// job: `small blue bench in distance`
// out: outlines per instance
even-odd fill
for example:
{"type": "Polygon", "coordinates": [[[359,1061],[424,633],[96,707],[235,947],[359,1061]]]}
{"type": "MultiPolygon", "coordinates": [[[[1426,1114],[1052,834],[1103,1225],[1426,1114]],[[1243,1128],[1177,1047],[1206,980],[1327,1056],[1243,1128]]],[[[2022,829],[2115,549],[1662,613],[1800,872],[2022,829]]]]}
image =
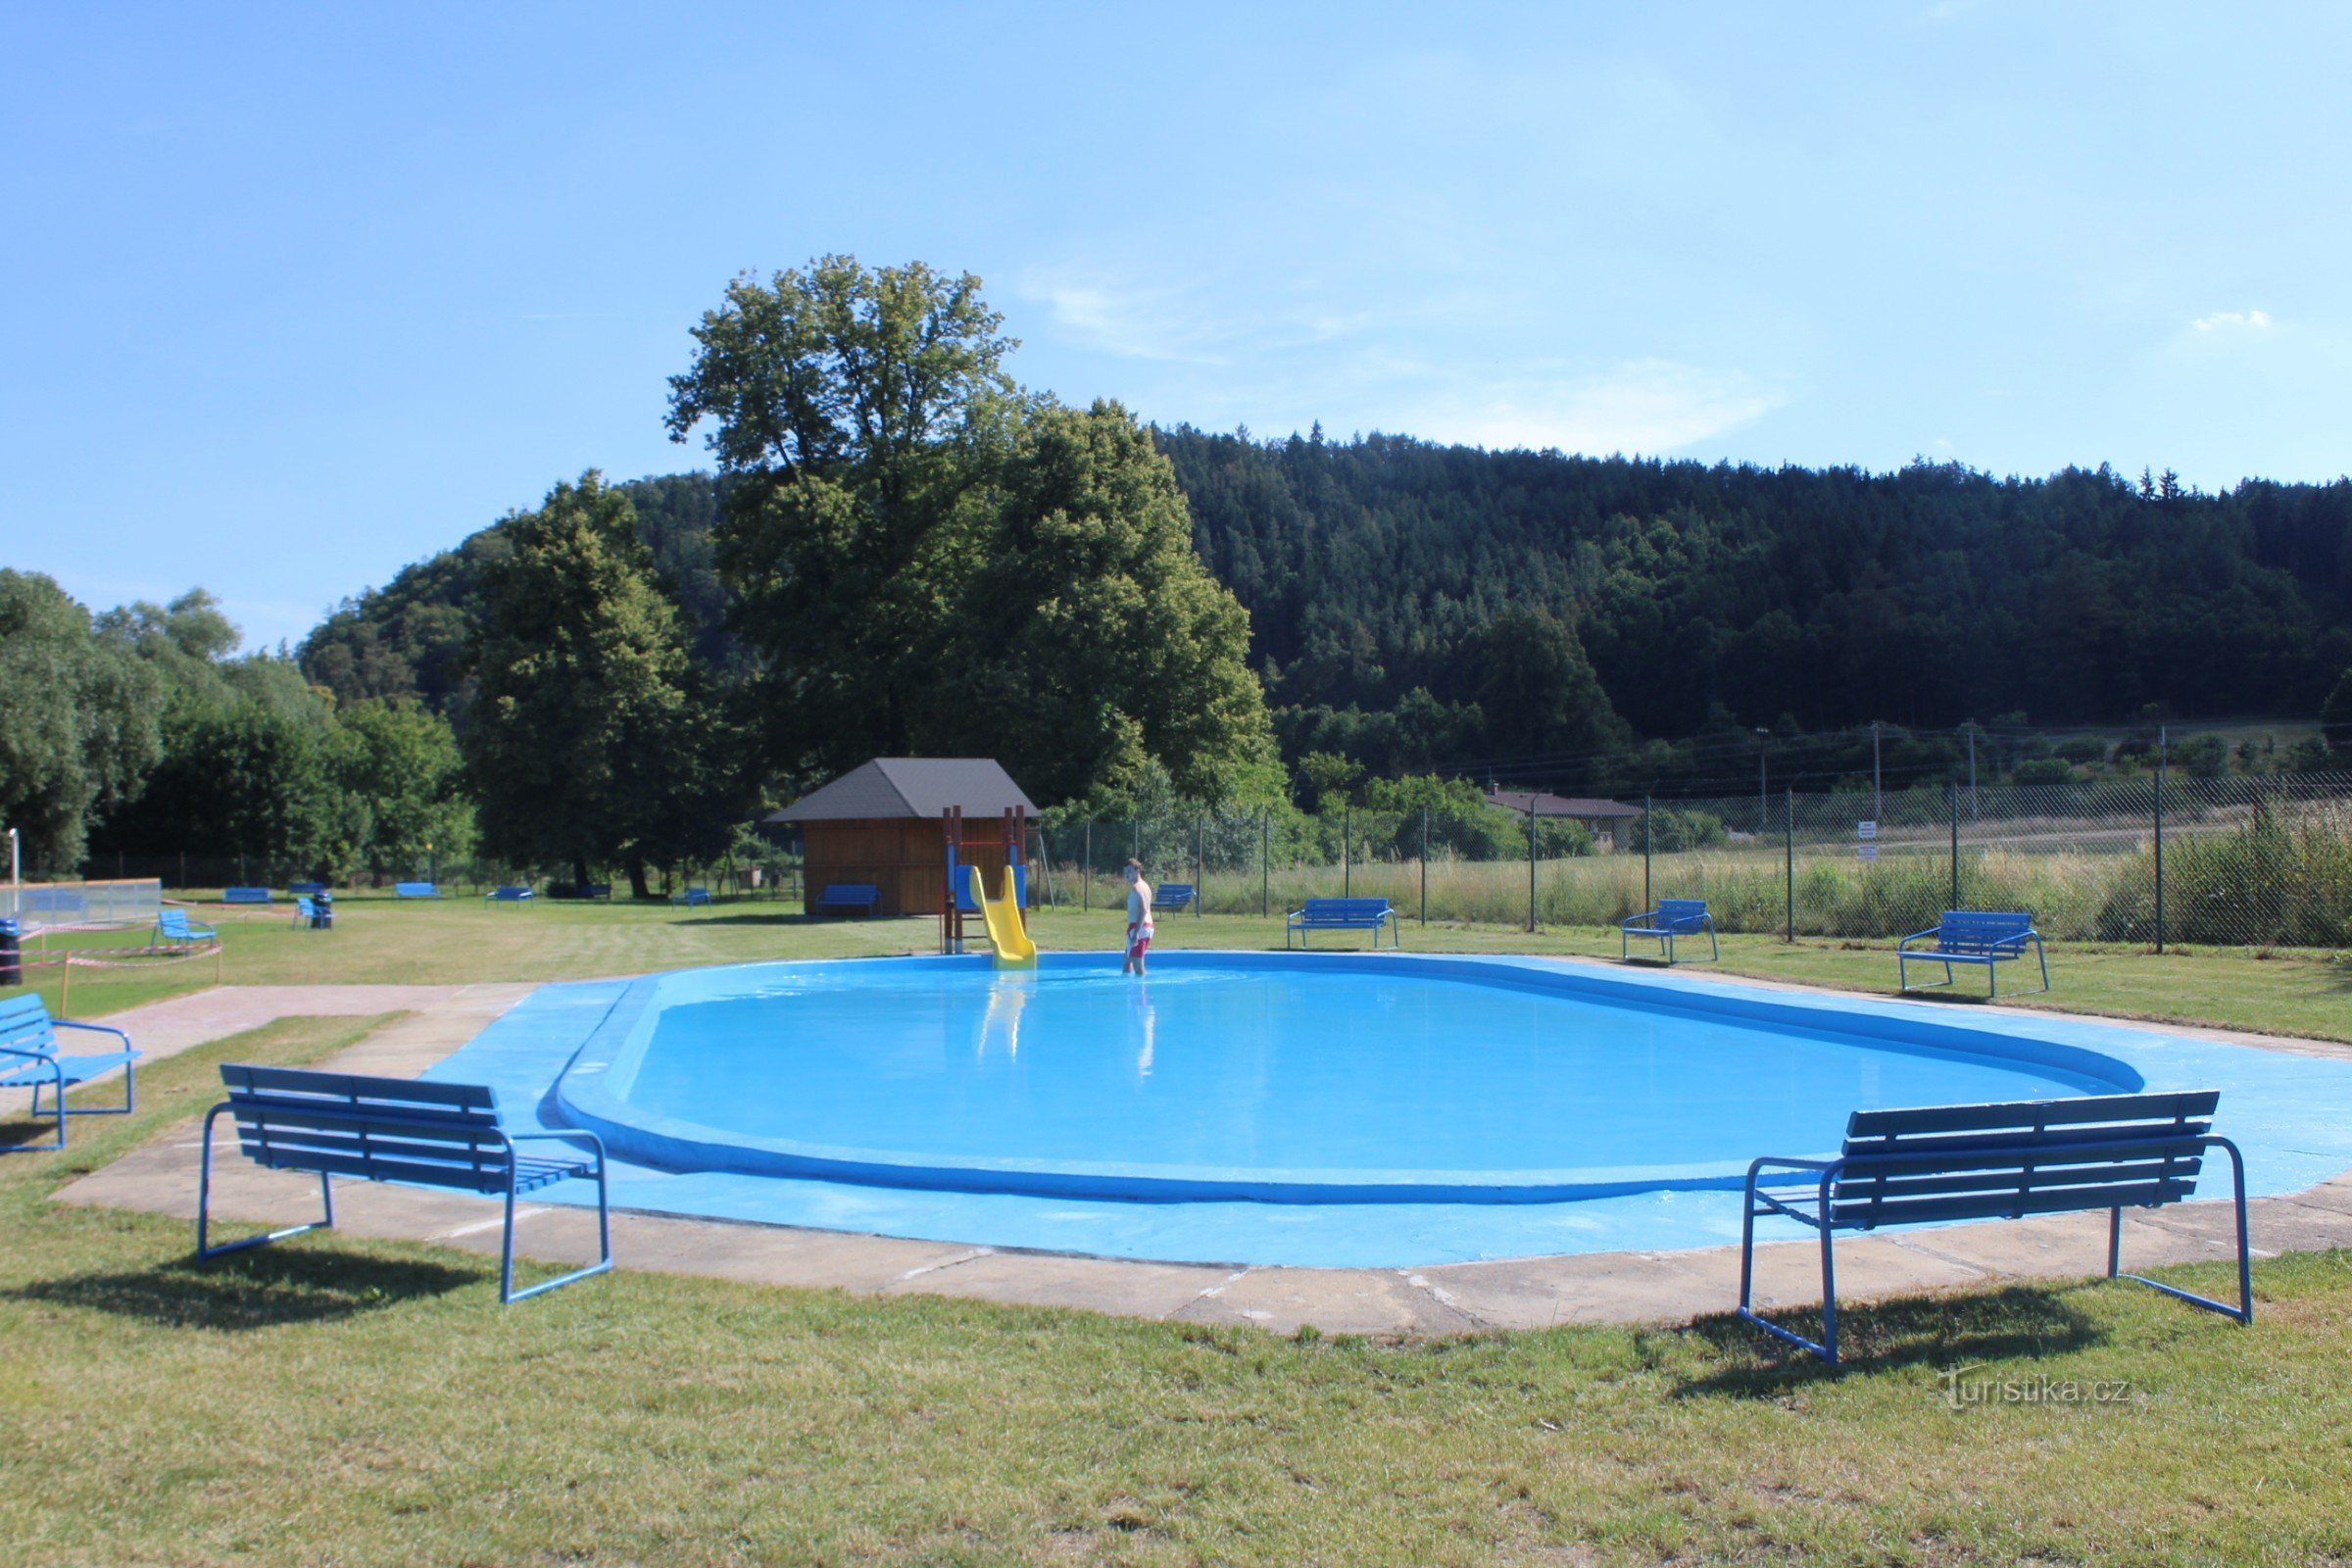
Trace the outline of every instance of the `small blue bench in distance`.
{"type": "Polygon", "coordinates": [[[507,885],[493,888],[483,896],[488,904],[512,904],[518,905],[531,901],[535,896],[534,890],[527,886],[515,885],[507,885]]]}
{"type": "Polygon", "coordinates": [[[271,891],[267,887],[230,887],[223,890],[222,903],[228,906],[270,906],[273,902],[271,891]]]}
{"type": "Polygon", "coordinates": [[[1168,883],[1160,885],[1154,889],[1152,906],[1154,910],[1182,911],[1194,906],[1197,898],[1197,887],[1188,883],[1168,883]]]}
{"type": "Polygon", "coordinates": [[[331,1180],[337,1176],[437,1188],[504,1199],[504,1223],[500,1276],[503,1304],[525,1298],[612,1268],[606,1159],[602,1140],[586,1131],[509,1132],[502,1124],[493,1088],[224,1063],[220,1072],[228,1097],[206,1114],[202,1142],[196,1257],[203,1260],[334,1225],[331,1180]],[[232,1117],[244,1156],[266,1168],[319,1176],[323,1219],[214,1246],[208,1228],[215,1124],[223,1113],[232,1117]],[[516,1197],[569,1179],[593,1180],[597,1186],[600,1256],[596,1262],[517,1291],[514,1286],[514,1233],[516,1197]],[[555,1156],[525,1154],[518,1145],[549,1142],[571,1146],[555,1156]]]}
{"type": "Polygon", "coordinates": [[[54,1018],[38,995],[28,994],[0,1003],[0,1088],[31,1090],[31,1113],[36,1119],[42,1114],[41,1096],[48,1089],[57,1125],[55,1142],[46,1146],[0,1146],[0,1152],[27,1152],[38,1149],[63,1150],[67,1142],[69,1115],[128,1114],[135,1110],[135,1062],[141,1055],[123,1031],[107,1026],[54,1018]],[[66,1089],[97,1078],[119,1067],[123,1071],[124,1102],[120,1106],[69,1108],[65,1102],[66,1089]],[[121,1042],[120,1050],[84,1055],[64,1055],[59,1053],[59,1028],[108,1035],[121,1042]]]}
{"type": "Polygon", "coordinates": [[[1297,934],[1299,948],[1306,947],[1313,931],[1367,930],[1372,933],[1372,948],[1377,949],[1382,929],[1390,931],[1392,948],[1401,944],[1395,910],[1386,898],[1307,898],[1300,908],[1289,913],[1286,924],[1286,951],[1291,945],[1291,935],[1297,934]]]}
{"type": "Polygon", "coordinates": [[[1937,927],[1906,936],[1898,944],[1898,991],[1910,991],[1906,967],[1912,960],[1943,965],[1944,980],[1930,982],[1916,989],[1928,989],[1954,984],[1953,963],[1982,964],[1987,972],[1988,998],[1997,996],[1997,964],[2022,958],[2029,944],[2039,963],[2042,993],[2050,990],[2046,954],[2031,914],[2017,911],[1999,912],[1943,910],[1937,927]],[[1931,941],[1934,946],[1915,948],[1911,944],[1931,941]]]}
{"type": "Polygon", "coordinates": [[[862,916],[871,916],[877,912],[880,896],[879,886],[872,884],[830,884],[824,888],[817,902],[817,911],[820,915],[855,912],[862,916]]]}
{"type": "Polygon", "coordinates": [[[1720,953],[1710,913],[1703,900],[1664,899],[1655,907],[1621,922],[1621,960],[1630,957],[1630,937],[1637,935],[1660,941],[1665,963],[1671,965],[1677,961],[1676,938],[1704,932],[1710,939],[1711,961],[1719,960],[1720,953]]]}
{"type": "Polygon", "coordinates": [[[208,945],[218,940],[218,929],[212,925],[192,920],[183,908],[166,907],[159,911],[150,946],[151,950],[159,946],[177,948],[208,945]]]}
{"type": "Polygon", "coordinates": [[[704,887],[691,887],[671,895],[668,902],[672,905],[690,907],[712,906],[713,900],[710,891],[704,887]]]}
{"type": "Polygon", "coordinates": [[[395,882],[395,894],[397,899],[437,899],[441,896],[435,883],[427,881],[395,882]]]}
{"type": "Polygon", "coordinates": [[[1831,1159],[1769,1156],[1752,1161],[1747,1174],[1738,1316],[1774,1337],[1836,1365],[1838,1359],[1833,1243],[1835,1232],[2107,1209],[2110,1217],[2107,1277],[2128,1279],[2245,1324],[2252,1316],[2244,1166],[2236,1146],[2210,1130],[2218,1090],[1856,1111],[1850,1115],[1841,1153],[1831,1159]],[[2227,1152],[2233,1168],[2239,1302],[2235,1307],[2120,1270],[2121,1217],[2125,1206],[2154,1208],[2191,1198],[2208,1150],[2227,1152]],[[1785,1216],[1819,1232],[1824,1336],[1818,1343],[1764,1319],[1752,1307],[1753,1222],[1761,1215],[1785,1216]]]}

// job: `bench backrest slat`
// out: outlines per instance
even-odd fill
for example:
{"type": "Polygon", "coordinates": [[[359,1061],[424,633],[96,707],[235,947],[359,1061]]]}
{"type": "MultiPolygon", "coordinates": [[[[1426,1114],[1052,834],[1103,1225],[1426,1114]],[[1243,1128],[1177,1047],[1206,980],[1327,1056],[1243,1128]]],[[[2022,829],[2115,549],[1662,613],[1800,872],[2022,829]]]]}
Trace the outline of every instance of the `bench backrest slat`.
{"type": "Polygon", "coordinates": [[[1358,920],[1370,919],[1393,913],[1392,906],[1386,898],[1310,898],[1303,901],[1300,916],[1308,920],[1326,919],[1358,920]]]}
{"type": "Polygon", "coordinates": [[[51,1016],[41,997],[33,992],[0,1003],[0,1043],[14,1050],[36,1052],[45,1054],[54,1054],[57,1044],[51,1016]]]}
{"type": "Polygon", "coordinates": [[[1841,1167],[1833,1193],[1832,1213],[1838,1225],[1865,1227],[2151,1204],[2180,1200],[2194,1191],[2219,1096],[2216,1090],[1856,1111],[1849,1118],[1841,1167]]]}
{"type": "Polygon", "coordinates": [[[224,1063],[220,1071],[241,1148],[249,1158],[270,1168],[411,1182],[479,1192],[503,1191],[513,1155],[502,1134],[494,1090],[489,1087],[224,1063]]]}
{"type": "Polygon", "coordinates": [[[1708,917],[1708,908],[1704,900],[1680,899],[1660,899],[1658,904],[1653,922],[1657,928],[1681,931],[1698,929],[1708,917]]]}
{"type": "Polygon", "coordinates": [[[2015,945],[2017,939],[2034,933],[2033,915],[2022,911],[1964,911],[1946,910],[1940,915],[1936,937],[1937,951],[1980,955],[2004,944],[2015,945]]]}
{"type": "Polygon", "coordinates": [[[223,890],[222,903],[227,904],[268,904],[272,902],[270,890],[266,887],[228,887],[223,890]]]}
{"type": "Polygon", "coordinates": [[[429,898],[438,896],[436,883],[428,882],[395,882],[395,897],[408,898],[429,898]]]}

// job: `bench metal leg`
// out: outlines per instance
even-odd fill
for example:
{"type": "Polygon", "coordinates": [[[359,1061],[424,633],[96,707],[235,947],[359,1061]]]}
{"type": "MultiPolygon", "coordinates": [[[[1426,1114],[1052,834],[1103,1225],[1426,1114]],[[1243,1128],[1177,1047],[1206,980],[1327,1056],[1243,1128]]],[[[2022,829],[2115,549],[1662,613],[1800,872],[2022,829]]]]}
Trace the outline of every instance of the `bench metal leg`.
{"type": "Polygon", "coordinates": [[[200,1179],[196,1259],[202,1261],[296,1236],[320,1228],[331,1228],[334,1223],[331,1179],[322,1172],[319,1177],[323,1216],[320,1221],[284,1228],[215,1247],[209,1245],[209,1201],[214,1123],[219,1114],[229,1106],[215,1106],[205,1119],[200,1166],[200,1179]]]}
{"type": "Polygon", "coordinates": [[[2247,1204],[2242,1156],[2234,1144],[2223,1137],[2210,1137],[2202,1141],[2206,1148],[2220,1148],[2229,1153],[2232,1162],[2234,1206],[2236,1225],[2239,1304],[2232,1306],[2146,1277],[2120,1271],[2120,1231],[2122,1208],[2111,1209],[2108,1278],[2133,1281],[2185,1302],[2222,1314],[2241,1324],[2251,1324],[2252,1310],[2247,1204]]]}
{"type": "MultiPolygon", "coordinates": [[[[55,1106],[55,1140],[48,1145],[32,1144],[0,1146],[0,1152],[30,1152],[63,1151],[67,1143],[67,1118],[65,1108],[65,1088],[62,1069],[52,1060],[47,1065],[53,1076],[52,1088],[55,1106]]],[[[37,1081],[31,1085],[29,1114],[36,1122],[40,1116],[41,1084],[37,1081]]]]}
{"type": "MultiPolygon", "coordinates": [[[[1817,1225],[1823,1295],[1823,1339],[1818,1343],[1763,1318],[1752,1308],[1753,1238],[1754,1220],[1759,1212],[1784,1210],[1759,1210],[1754,1191],[1754,1175],[1750,1174],[1743,1217],[1740,1293],[1735,1315],[1778,1340],[1815,1354],[1830,1366],[1838,1366],[1837,1310],[1834,1268],[1834,1228],[1825,1222],[1817,1225]]],[[[1823,1182],[1820,1214],[1829,1215],[1828,1181],[1823,1182]]]]}
{"type": "Polygon", "coordinates": [[[600,1252],[598,1261],[517,1291],[514,1285],[514,1225],[516,1196],[512,1171],[506,1198],[501,1261],[501,1302],[505,1305],[551,1291],[569,1283],[610,1270],[612,1264],[606,1161],[600,1156],[596,1169],[600,1252]]]}

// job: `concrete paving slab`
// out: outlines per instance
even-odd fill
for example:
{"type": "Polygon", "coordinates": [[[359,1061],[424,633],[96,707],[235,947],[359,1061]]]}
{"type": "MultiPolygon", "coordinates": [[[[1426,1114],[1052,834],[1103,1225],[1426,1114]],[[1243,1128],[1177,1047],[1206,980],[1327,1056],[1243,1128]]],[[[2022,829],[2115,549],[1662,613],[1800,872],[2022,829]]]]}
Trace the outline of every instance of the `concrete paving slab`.
{"type": "Polygon", "coordinates": [[[1679,1265],[1672,1253],[1601,1253],[1433,1266],[1416,1272],[1439,1300],[1488,1326],[1512,1329],[1540,1328],[1574,1322],[1664,1322],[1690,1316],[1693,1296],[1708,1286],[1699,1276],[1679,1265]]]}
{"type": "Polygon", "coordinates": [[[1413,1285],[1405,1274],[1393,1271],[1273,1267],[1249,1269],[1229,1283],[1207,1290],[1172,1316],[1182,1321],[1248,1324],[1286,1334],[1307,1324],[1328,1333],[1391,1336],[1462,1333],[1481,1326],[1470,1314],[1445,1303],[1425,1287],[1413,1285]]]}
{"type": "Polygon", "coordinates": [[[1072,1307],[1125,1316],[1165,1317],[1176,1315],[1211,1291],[1232,1285],[1241,1275],[1236,1270],[1198,1265],[1145,1263],[1068,1255],[990,1251],[893,1282],[883,1294],[940,1294],[1016,1304],[1072,1307]]]}
{"type": "MultiPolygon", "coordinates": [[[[1868,1299],[1920,1291],[1981,1283],[1990,1271],[1968,1263],[1925,1252],[1886,1238],[1841,1234],[1836,1243],[1836,1278],[1839,1300],[1868,1299]]],[[[1757,1305],[1771,1307],[1814,1304],[1821,1300],[1820,1254],[1816,1242],[1763,1244],[1755,1250],[1754,1298],[1757,1305]]],[[[1726,1311],[1737,1303],[1740,1258],[1738,1249],[1711,1249],[1674,1254],[1676,1264],[1696,1281],[1689,1311],[1726,1311]]]]}

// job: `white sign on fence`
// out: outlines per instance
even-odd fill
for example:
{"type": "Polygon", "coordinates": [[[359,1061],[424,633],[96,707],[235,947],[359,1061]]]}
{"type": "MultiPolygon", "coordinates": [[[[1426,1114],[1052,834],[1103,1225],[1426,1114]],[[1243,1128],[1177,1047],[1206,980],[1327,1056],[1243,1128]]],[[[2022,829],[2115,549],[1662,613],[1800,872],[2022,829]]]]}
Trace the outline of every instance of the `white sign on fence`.
{"type": "Polygon", "coordinates": [[[1863,841],[1871,841],[1876,839],[1878,825],[1876,820],[1866,819],[1857,822],[1857,839],[1863,841]]]}
{"type": "Polygon", "coordinates": [[[1857,846],[1857,856],[1860,860],[1868,862],[1875,862],[1878,858],[1878,846],[1874,843],[1862,843],[1857,846]]]}

